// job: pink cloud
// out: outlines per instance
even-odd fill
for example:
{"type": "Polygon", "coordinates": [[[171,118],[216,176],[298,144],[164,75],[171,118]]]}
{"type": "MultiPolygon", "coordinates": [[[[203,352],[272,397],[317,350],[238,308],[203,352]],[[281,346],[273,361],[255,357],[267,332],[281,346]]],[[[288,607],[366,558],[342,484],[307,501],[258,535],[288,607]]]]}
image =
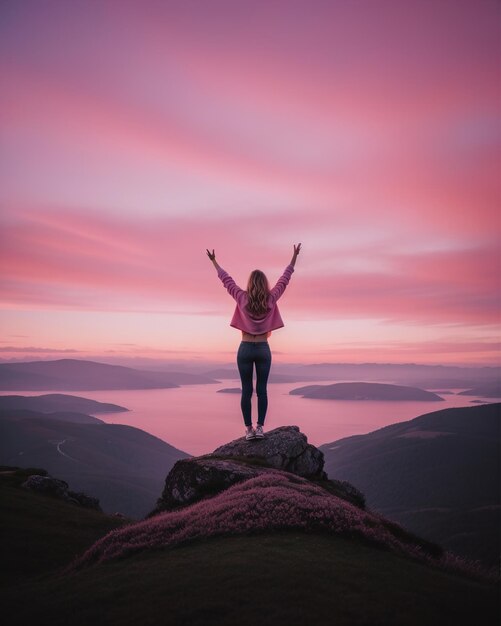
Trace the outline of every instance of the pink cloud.
{"type": "MultiPolygon", "coordinates": [[[[292,248],[266,251],[266,232],[279,228],[280,220],[277,215],[264,216],[257,225],[248,217],[199,221],[196,225],[188,218],[121,219],[89,212],[72,212],[46,209],[44,214],[26,210],[4,224],[1,258],[4,275],[4,300],[29,304],[36,306],[41,293],[43,302],[50,293],[58,303],[93,310],[103,300],[112,309],[146,307],[171,308],[174,301],[182,311],[187,306],[206,314],[207,308],[224,313],[229,303],[204,249],[214,247],[219,262],[245,288],[246,276],[259,257],[261,267],[272,265],[280,270],[291,260],[292,248]],[[263,241],[257,250],[249,242],[261,232],[263,241]]],[[[420,253],[393,252],[388,242],[383,241],[371,248],[373,262],[380,260],[387,270],[342,271],[345,250],[315,248],[314,238],[309,246],[305,240],[294,278],[294,288],[287,292],[287,304],[292,314],[314,319],[370,317],[402,322],[435,323],[495,324],[498,318],[498,277],[499,251],[494,240],[487,240],[484,245],[420,253]],[[327,263],[328,268],[320,274],[313,269],[316,263],[327,263]]],[[[350,257],[364,257],[366,249],[352,245],[350,257]]],[[[308,216],[296,216],[292,221],[299,231],[301,220],[308,223],[308,216]]],[[[268,271],[270,281],[279,278],[268,271]]]]}
{"type": "Polygon", "coordinates": [[[137,3],[80,4],[69,11],[28,2],[11,10],[0,25],[0,126],[4,148],[0,163],[1,248],[3,309],[17,310],[177,311],[185,315],[225,315],[232,306],[204,252],[215,247],[219,262],[243,287],[251,269],[261,267],[273,281],[290,259],[293,242],[304,245],[286,301],[291,320],[379,319],[381,329],[403,324],[477,327],[465,340],[474,344],[482,327],[499,323],[499,201],[501,197],[499,107],[499,8],[497,4],[448,1],[422,4],[382,0],[377,3],[325,3],[315,12],[308,3],[287,3],[286,20],[282,3],[198,3],[196,13],[191,4],[153,3],[147,12],[137,3]]]}

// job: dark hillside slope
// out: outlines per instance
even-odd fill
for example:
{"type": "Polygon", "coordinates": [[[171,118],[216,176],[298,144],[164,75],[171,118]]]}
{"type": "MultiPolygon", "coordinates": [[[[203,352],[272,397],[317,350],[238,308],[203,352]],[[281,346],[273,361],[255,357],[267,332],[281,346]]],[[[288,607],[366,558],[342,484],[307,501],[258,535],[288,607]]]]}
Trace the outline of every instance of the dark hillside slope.
{"type": "Polygon", "coordinates": [[[52,575],[39,582],[0,592],[3,609],[10,615],[9,626],[45,623],[54,626],[159,626],[257,626],[307,625],[326,626],[378,625],[383,626],[447,626],[496,625],[499,609],[498,590],[495,584],[482,583],[449,574],[403,557],[341,537],[290,531],[277,531],[253,536],[222,537],[197,541],[187,545],[142,554],[63,577],[52,575]]]}
{"type": "Polygon", "coordinates": [[[22,484],[30,474],[37,474],[41,471],[36,469],[9,468],[4,466],[0,470],[0,549],[2,554],[0,576],[2,586],[10,586],[60,568],[82,551],[108,532],[125,524],[126,520],[86,508],[22,488],[22,484]]]}
{"type": "Polygon", "coordinates": [[[348,481],[364,493],[367,505],[424,537],[437,542],[447,548],[471,558],[477,558],[489,565],[499,565],[500,489],[500,403],[436,411],[365,434],[343,438],[320,447],[325,456],[325,467],[329,475],[348,481]]]}
{"type": "Polygon", "coordinates": [[[0,421],[4,418],[9,419],[15,419],[36,418],[43,417],[48,419],[75,423],[90,424],[104,424],[104,421],[91,415],[74,411],[68,411],[42,412],[35,410],[24,408],[19,408],[17,409],[0,409],[0,421]]]}
{"type": "Polygon", "coordinates": [[[249,442],[243,437],[219,446],[213,453],[177,461],[166,477],[164,489],[155,509],[144,520],[110,533],[97,542],[71,565],[69,572],[138,553],[181,544],[199,538],[221,535],[251,534],[264,531],[294,529],[344,536],[456,573],[470,574],[480,569],[477,565],[469,563],[435,543],[427,541],[365,506],[364,497],[352,485],[328,478],[323,469],[324,462],[323,453],[308,442],[297,426],[282,426],[268,432],[265,439],[249,442]]]}
{"type": "MultiPolygon", "coordinates": [[[[151,626],[161,624],[176,626],[265,626],[314,624],[320,626],[363,624],[367,625],[398,626],[495,624],[499,609],[498,578],[484,576],[478,568],[411,533],[365,507],[363,498],[352,486],[325,475],[323,454],[309,443],[296,425],[268,431],[268,439],[248,443],[242,438],[223,444],[211,454],[178,461],[168,474],[154,515],[109,531],[60,568],[0,592],[0,601],[11,626],[39,624],[82,626],[151,626]]],[[[18,528],[12,525],[9,532],[14,537],[18,528]]],[[[36,525],[38,518],[35,514],[29,524],[36,525]]],[[[57,533],[57,516],[53,521],[57,533]]]]}
{"type": "Polygon", "coordinates": [[[87,492],[99,498],[103,510],[109,513],[117,511],[132,517],[139,518],[145,515],[153,506],[161,490],[165,476],[176,460],[191,456],[140,429],[125,425],[100,423],[98,419],[87,416],[98,423],[78,423],[53,419],[41,413],[33,417],[20,416],[15,412],[3,412],[0,418],[0,463],[6,465],[19,465],[45,467],[52,476],[57,476],[71,484],[77,490],[87,492]]]}

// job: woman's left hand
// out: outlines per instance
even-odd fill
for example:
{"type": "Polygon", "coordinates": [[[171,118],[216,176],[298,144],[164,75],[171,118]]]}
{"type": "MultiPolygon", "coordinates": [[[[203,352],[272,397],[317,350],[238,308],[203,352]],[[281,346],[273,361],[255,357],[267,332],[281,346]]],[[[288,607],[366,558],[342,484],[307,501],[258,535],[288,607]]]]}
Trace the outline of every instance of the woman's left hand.
{"type": "Polygon", "coordinates": [[[211,261],[215,261],[215,255],[214,248],[212,251],[212,255],[208,249],[206,249],[207,251],[208,256],[211,261]]]}

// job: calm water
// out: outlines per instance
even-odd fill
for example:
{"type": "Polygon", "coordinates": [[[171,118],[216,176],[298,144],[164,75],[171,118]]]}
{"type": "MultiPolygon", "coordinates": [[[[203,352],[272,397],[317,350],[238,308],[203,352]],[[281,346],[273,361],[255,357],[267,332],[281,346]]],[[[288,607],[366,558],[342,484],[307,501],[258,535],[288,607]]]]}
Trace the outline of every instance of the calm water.
{"type": "MultiPolygon", "coordinates": [[[[208,385],[185,385],[179,388],[150,390],[70,391],[63,392],[105,402],[114,403],[129,408],[129,412],[110,414],[96,414],[102,421],[131,425],[142,429],[162,439],[175,447],[193,455],[198,455],[210,452],[223,443],[242,436],[244,427],[240,406],[240,394],[216,393],[219,389],[239,386],[239,381],[226,381],[220,384],[208,385]]],[[[268,384],[268,410],[265,422],[265,431],[284,425],[297,425],[312,444],[318,446],[346,436],[366,433],[396,422],[404,421],[423,414],[450,407],[474,406],[475,397],[452,394],[438,394],[445,399],[441,402],[406,402],[315,400],[289,394],[290,390],[308,384],[329,384],[325,381],[268,384]]],[[[2,391],[0,395],[41,395],[47,393],[63,393],[60,391],[18,391],[14,392],[2,391]]],[[[254,392],[252,399],[253,424],[257,416],[257,398],[254,392]]],[[[484,402],[493,402],[493,399],[480,399],[484,402]]],[[[463,389],[449,389],[455,393],[463,389]]]]}

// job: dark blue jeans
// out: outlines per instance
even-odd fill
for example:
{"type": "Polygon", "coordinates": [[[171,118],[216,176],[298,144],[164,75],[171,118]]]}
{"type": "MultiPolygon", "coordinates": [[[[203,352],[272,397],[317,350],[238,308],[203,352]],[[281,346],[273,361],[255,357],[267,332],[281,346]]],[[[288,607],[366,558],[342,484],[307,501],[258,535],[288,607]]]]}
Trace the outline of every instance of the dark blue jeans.
{"type": "Polygon", "coordinates": [[[242,385],[241,408],[245,425],[251,427],[251,399],[253,391],[253,369],[254,363],[256,370],[256,391],[258,399],[258,425],[263,425],[268,407],[267,388],[267,383],[271,365],[271,350],[267,341],[255,342],[241,341],[237,354],[237,363],[240,375],[242,385]]]}

